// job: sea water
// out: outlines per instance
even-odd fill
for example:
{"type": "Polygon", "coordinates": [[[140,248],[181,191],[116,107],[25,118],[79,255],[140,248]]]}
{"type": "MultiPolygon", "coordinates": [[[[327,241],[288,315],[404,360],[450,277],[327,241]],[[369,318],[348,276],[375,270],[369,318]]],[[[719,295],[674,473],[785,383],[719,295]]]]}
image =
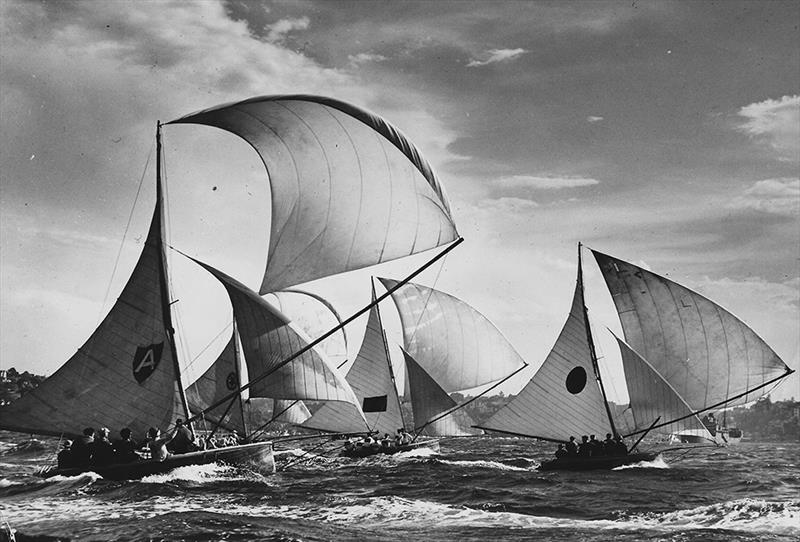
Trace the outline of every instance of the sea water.
{"type": "Polygon", "coordinates": [[[424,450],[355,460],[337,457],[341,442],[329,442],[309,453],[293,442],[279,443],[276,459],[279,472],[267,476],[221,465],[182,467],[168,473],[128,482],[107,481],[91,473],[76,477],[38,478],[35,471],[52,460],[59,444],[57,439],[30,441],[16,434],[0,432],[0,509],[5,520],[21,535],[80,540],[261,540],[501,541],[527,540],[582,541],[795,541],[800,539],[800,446],[796,443],[744,443],[724,448],[708,447],[667,451],[654,461],[607,471],[569,472],[539,472],[536,465],[552,456],[554,446],[528,439],[505,438],[443,439],[439,453],[424,450]]]}

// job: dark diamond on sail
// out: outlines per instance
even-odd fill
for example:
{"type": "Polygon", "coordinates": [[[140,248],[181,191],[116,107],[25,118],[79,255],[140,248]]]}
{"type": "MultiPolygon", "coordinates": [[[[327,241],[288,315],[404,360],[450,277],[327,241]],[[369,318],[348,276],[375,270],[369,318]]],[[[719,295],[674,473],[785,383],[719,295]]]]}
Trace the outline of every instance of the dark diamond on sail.
{"type": "Polygon", "coordinates": [[[238,388],[238,381],[235,372],[231,372],[227,375],[226,380],[226,386],[228,390],[234,390],[238,388]]]}
{"type": "Polygon", "coordinates": [[[134,356],[132,366],[133,370],[133,374],[138,383],[141,384],[155,371],[160,361],[163,348],[163,342],[157,344],[153,344],[143,347],[138,347],[134,356]]]}
{"type": "Polygon", "coordinates": [[[362,408],[363,412],[385,412],[387,409],[387,395],[383,395],[382,396],[368,397],[363,398],[362,408]]]}
{"type": "Polygon", "coordinates": [[[573,394],[578,394],[584,389],[587,381],[587,375],[585,369],[579,366],[572,369],[567,376],[565,383],[567,391],[573,394]]]}

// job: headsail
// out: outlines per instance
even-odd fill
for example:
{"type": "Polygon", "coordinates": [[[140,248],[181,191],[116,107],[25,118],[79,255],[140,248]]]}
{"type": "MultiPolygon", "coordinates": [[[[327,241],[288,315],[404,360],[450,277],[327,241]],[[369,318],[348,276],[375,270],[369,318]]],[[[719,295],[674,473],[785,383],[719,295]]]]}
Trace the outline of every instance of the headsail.
{"type": "Polygon", "coordinates": [[[581,274],[580,269],[569,316],[549,355],[536,373],[519,394],[487,421],[479,426],[480,428],[555,441],[566,441],[569,436],[612,433],[604,399],[596,378],[588,336],[581,274]]]}
{"type": "MultiPolygon", "coordinates": [[[[347,374],[346,379],[351,386],[358,399],[370,430],[376,431],[380,434],[387,433],[394,435],[397,429],[404,426],[395,384],[393,380],[378,306],[374,305],[370,312],[362,345],[357,356],[347,374]]],[[[338,404],[330,403],[320,408],[304,425],[309,428],[341,432],[355,432],[363,430],[363,423],[359,426],[359,420],[353,418],[352,412],[346,412],[338,404]]]]}
{"type": "Polygon", "coordinates": [[[480,434],[479,430],[472,428],[474,422],[464,410],[456,410],[443,416],[442,414],[457,407],[457,403],[446,393],[408,353],[403,350],[411,391],[411,400],[415,429],[423,428],[420,433],[431,436],[463,436],[480,434]]]}
{"type": "Polygon", "coordinates": [[[620,348],[627,387],[635,428],[631,433],[646,429],[655,421],[660,420],[653,429],[657,432],[669,434],[689,429],[698,431],[710,441],[715,440],[691,408],[675,390],[652,366],[621,339],[615,336],[620,348]]]}
{"type": "Polygon", "coordinates": [[[311,414],[307,406],[301,401],[281,399],[275,399],[273,402],[273,417],[275,417],[275,421],[297,425],[302,423],[310,418],[311,414]]]}
{"type": "Polygon", "coordinates": [[[212,108],[177,119],[172,123],[195,123],[213,126],[229,131],[246,140],[260,156],[268,173],[272,197],[271,226],[267,264],[260,291],[267,293],[319,278],[384,262],[439,246],[455,240],[457,234],[442,187],[431,168],[410,141],[384,119],[344,102],[324,97],[296,95],[260,97],[212,108]]]}
{"type": "MultiPolygon", "coordinates": [[[[186,389],[186,393],[192,413],[202,411],[223,397],[238,389],[241,384],[237,366],[236,351],[234,343],[236,339],[233,335],[223,350],[213,364],[190,386],[186,389]]],[[[238,403],[243,399],[239,395],[211,410],[204,413],[204,418],[216,423],[229,430],[236,430],[243,435],[247,433],[242,405],[238,403]]]]}
{"type": "MultiPolygon", "coordinates": [[[[404,348],[446,392],[451,392],[469,389],[505,378],[526,364],[497,328],[486,318],[472,307],[455,297],[440,291],[417,284],[407,283],[391,294],[392,298],[399,312],[403,330],[404,348]]],[[[396,280],[379,278],[387,290],[399,284],[396,280]]]]}
{"type": "Polygon", "coordinates": [[[759,394],[747,394],[752,390],[789,373],[789,368],[765,342],[749,327],[729,312],[705,297],[668,279],[634,265],[593,250],[601,271],[615,303],[622,325],[626,342],[658,372],[694,410],[701,410],[727,401],[742,393],[739,399],[726,403],[729,406],[754,400],[759,394]]]}
{"type": "Polygon", "coordinates": [[[289,356],[305,347],[307,343],[289,324],[289,320],[256,293],[224,273],[202,262],[196,262],[212,274],[225,286],[231,301],[250,381],[250,397],[264,397],[276,399],[298,399],[345,402],[357,409],[357,401],[349,385],[334,367],[314,349],[308,350],[287,364],[280,365],[289,356]],[[256,381],[252,378],[272,372],[269,377],[256,381]]]}
{"type": "Polygon", "coordinates": [[[173,424],[175,418],[183,416],[176,365],[170,336],[167,332],[169,317],[169,306],[162,238],[163,239],[160,191],[156,208],[143,250],[129,280],[109,313],[87,341],[65,364],[36,388],[10,405],[0,408],[0,428],[30,433],[56,435],[79,435],[85,427],[107,426],[113,433],[128,426],[139,439],[151,425],[165,428],[173,424]]]}

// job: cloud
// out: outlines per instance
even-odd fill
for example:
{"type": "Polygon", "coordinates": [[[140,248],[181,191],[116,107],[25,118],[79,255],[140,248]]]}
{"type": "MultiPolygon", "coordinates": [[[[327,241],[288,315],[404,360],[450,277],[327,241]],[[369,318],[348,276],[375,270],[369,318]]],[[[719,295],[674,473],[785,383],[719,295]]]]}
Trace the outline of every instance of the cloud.
{"type": "Polygon", "coordinates": [[[472,59],[467,65],[467,67],[474,67],[486,65],[494,63],[507,61],[515,58],[527,52],[525,49],[518,48],[516,49],[495,49],[487,51],[488,54],[485,60],[472,59]]]}
{"type": "Polygon", "coordinates": [[[536,176],[514,175],[515,176],[503,177],[495,180],[494,184],[498,187],[511,189],[514,188],[521,188],[544,189],[548,190],[553,189],[574,188],[599,184],[599,181],[591,178],[571,177],[542,177],[536,176]]]}
{"type": "Polygon", "coordinates": [[[352,66],[356,66],[367,63],[377,62],[381,62],[387,60],[387,57],[379,54],[361,53],[354,55],[349,55],[348,58],[349,61],[352,66]]]}
{"type": "Polygon", "coordinates": [[[266,26],[267,34],[267,40],[272,43],[279,43],[283,41],[288,33],[295,30],[304,30],[308,28],[310,21],[308,17],[299,17],[301,18],[289,19],[281,19],[272,24],[266,26]]]}
{"type": "Polygon", "coordinates": [[[739,110],[738,115],[747,119],[737,129],[742,132],[750,135],[756,139],[765,143],[777,151],[783,156],[798,160],[800,156],[800,95],[787,96],[777,100],[768,99],[762,102],[754,103],[744,106],[739,110]]]}
{"type": "Polygon", "coordinates": [[[600,122],[604,120],[604,117],[600,116],[588,116],[587,118],[587,122],[591,123],[595,123],[600,122]]]}
{"type": "Polygon", "coordinates": [[[730,202],[729,207],[737,209],[751,209],[763,212],[782,215],[795,216],[800,215],[800,178],[779,178],[758,181],[730,202]]]}

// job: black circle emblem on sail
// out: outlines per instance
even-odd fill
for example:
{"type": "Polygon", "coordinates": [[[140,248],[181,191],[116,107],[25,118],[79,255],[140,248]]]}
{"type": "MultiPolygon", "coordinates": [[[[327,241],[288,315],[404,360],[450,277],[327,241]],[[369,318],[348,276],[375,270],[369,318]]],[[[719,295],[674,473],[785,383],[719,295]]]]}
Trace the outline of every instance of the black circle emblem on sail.
{"type": "Polygon", "coordinates": [[[565,383],[566,389],[573,394],[578,394],[584,389],[587,381],[587,374],[584,368],[580,366],[577,366],[570,371],[566,378],[565,383]]]}
{"type": "Polygon", "coordinates": [[[160,343],[137,347],[132,366],[133,370],[133,375],[139,384],[142,384],[155,370],[160,362],[163,349],[163,342],[160,343]]]}
{"type": "Polygon", "coordinates": [[[234,390],[238,388],[238,381],[235,372],[231,372],[227,375],[226,380],[226,386],[228,390],[234,390]]]}

